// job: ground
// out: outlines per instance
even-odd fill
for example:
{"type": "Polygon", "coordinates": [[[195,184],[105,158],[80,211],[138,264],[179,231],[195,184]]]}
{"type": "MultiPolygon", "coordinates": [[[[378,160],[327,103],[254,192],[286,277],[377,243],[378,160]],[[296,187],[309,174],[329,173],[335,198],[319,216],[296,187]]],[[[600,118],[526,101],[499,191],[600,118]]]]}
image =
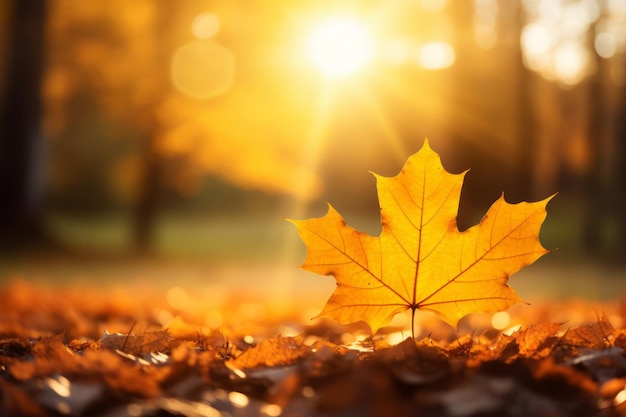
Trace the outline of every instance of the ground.
{"type": "Polygon", "coordinates": [[[310,319],[318,313],[335,285],[332,278],[318,277],[295,268],[303,253],[271,257],[277,248],[269,247],[257,255],[245,257],[184,258],[177,255],[136,258],[118,255],[27,253],[0,261],[0,416],[153,416],[174,415],[197,416],[349,416],[372,415],[397,416],[557,416],[626,416],[626,304],[622,298],[624,267],[596,264],[554,253],[511,278],[510,283],[529,304],[518,304],[502,315],[469,315],[455,330],[430,314],[418,312],[414,340],[410,336],[410,317],[404,314],[373,336],[364,322],[344,326],[325,319],[310,319]]]}

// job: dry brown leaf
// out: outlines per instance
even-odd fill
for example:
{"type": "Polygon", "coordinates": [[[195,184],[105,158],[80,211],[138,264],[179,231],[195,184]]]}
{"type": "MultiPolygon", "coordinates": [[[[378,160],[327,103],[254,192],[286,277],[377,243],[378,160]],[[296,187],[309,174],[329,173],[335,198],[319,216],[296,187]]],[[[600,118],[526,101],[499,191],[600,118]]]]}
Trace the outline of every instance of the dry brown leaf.
{"type": "Polygon", "coordinates": [[[139,396],[148,398],[155,397],[162,393],[157,380],[145,372],[145,368],[138,366],[133,362],[124,360],[122,357],[110,351],[103,350],[101,351],[86,351],[82,358],[78,359],[78,365],[82,375],[89,376],[98,376],[104,379],[108,386],[113,389],[139,396]]]}
{"type": "Polygon", "coordinates": [[[541,323],[532,325],[528,328],[516,332],[512,335],[518,345],[519,351],[519,355],[523,357],[532,357],[540,353],[541,348],[550,337],[555,337],[558,330],[561,325],[557,323],[541,323]]]}
{"type": "Polygon", "coordinates": [[[613,334],[615,330],[604,312],[596,322],[583,325],[574,329],[570,329],[564,336],[562,342],[563,344],[578,347],[594,349],[602,349],[609,346],[609,339],[613,334]]]}
{"type": "Polygon", "coordinates": [[[277,338],[263,340],[257,345],[248,349],[239,357],[231,361],[231,365],[239,369],[249,369],[261,366],[268,367],[282,365],[289,365],[302,358],[311,352],[310,347],[303,345],[303,336],[289,337],[278,336],[277,338]]]}
{"type": "Polygon", "coordinates": [[[619,347],[626,350],[626,333],[619,333],[616,337],[614,342],[614,346],[619,347]]]}
{"type": "Polygon", "coordinates": [[[147,332],[139,334],[105,334],[102,338],[100,344],[102,348],[114,351],[118,350],[124,352],[134,355],[142,355],[154,352],[160,352],[168,350],[172,348],[172,338],[167,330],[158,330],[160,331],[147,332]]]}
{"type": "Polygon", "coordinates": [[[419,384],[423,385],[448,376],[449,372],[449,356],[444,349],[425,343],[416,343],[413,338],[408,338],[399,344],[385,349],[378,350],[372,355],[374,359],[379,361],[390,368],[395,377],[406,384],[413,385],[419,384]]]}
{"type": "Polygon", "coordinates": [[[56,372],[62,372],[66,370],[74,370],[76,355],[64,345],[61,336],[54,337],[41,339],[34,342],[31,350],[33,359],[26,357],[22,360],[11,365],[9,371],[14,378],[22,381],[38,377],[51,375],[56,372]]]}

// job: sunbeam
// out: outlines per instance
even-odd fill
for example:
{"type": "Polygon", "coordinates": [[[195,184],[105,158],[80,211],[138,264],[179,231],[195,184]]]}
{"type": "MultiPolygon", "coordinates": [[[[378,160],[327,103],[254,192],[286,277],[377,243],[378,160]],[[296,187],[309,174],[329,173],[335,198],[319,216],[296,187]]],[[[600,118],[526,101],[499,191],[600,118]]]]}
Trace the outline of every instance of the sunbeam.
{"type": "MultiPolygon", "coordinates": [[[[323,85],[319,95],[314,113],[314,117],[310,128],[305,136],[302,154],[304,157],[302,164],[309,169],[305,171],[314,172],[316,170],[328,138],[328,129],[329,121],[332,115],[334,95],[337,91],[328,83],[323,85]]],[[[296,198],[293,206],[290,210],[290,216],[299,216],[303,215],[309,202],[302,198],[296,198]]],[[[315,185],[302,176],[296,176],[291,180],[295,186],[310,187],[315,185]]],[[[302,193],[305,195],[311,193],[302,193]]]]}
{"type": "Polygon", "coordinates": [[[442,126],[445,131],[459,140],[472,140],[472,144],[494,158],[501,158],[504,152],[514,152],[510,143],[503,138],[513,136],[504,134],[497,126],[498,120],[493,120],[477,117],[475,108],[471,105],[472,101],[471,97],[464,96],[463,90],[458,88],[454,84],[438,82],[420,83],[414,81],[410,84],[401,77],[393,77],[378,75],[376,79],[377,84],[387,91],[392,97],[401,101],[418,115],[427,119],[432,131],[432,124],[442,126]],[[451,119],[458,121],[453,126],[445,121],[451,119]],[[415,90],[415,85],[419,85],[419,95],[415,90]],[[464,134],[465,131],[472,132],[472,136],[464,134]],[[494,140],[499,140],[498,146],[494,146],[494,140]]]}
{"type": "Polygon", "coordinates": [[[388,115],[380,104],[368,89],[364,88],[358,90],[363,100],[381,133],[382,133],[387,143],[391,148],[396,158],[401,162],[406,159],[407,151],[402,140],[402,138],[393,124],[388,115]]]}
{"type": "MultiPolygon", "coordinates": [[[[322,87],[316,104],[313,121],[304,138],[304,144],[302,154],[304,156],[303,163],[308,169],[299,172],[315,172],[328,138],[329,121],[332,115],[334,95],[336,91],[330,83],[325,83],[322,87]]],[[[293,296],[295,284],[294,274],[299,271],[293,269],[293,263],[300,248],[299,244],[294,244],[296,238],[291,227],[288,227],[282,241],[282,248],[280,248],[280,256],[276,264],[273,280],[273,289],[269,292],[278,305],[288,305],[287,301],[293,296]]],[[[303,198],[294,198],[290,203],[285,205],[281,217],[287,213],[290,218],[299,219],[305,217],[307,208],[310,202],[303,198]]],[[[291,180],[295,186],[310,187],[315,186],[303,175],[296,175],[291,180]]],[[[309,195],[309,191],[299,195],[309,195]]],[[[297,284],[300,289],[302,284],[297,284]]]]}

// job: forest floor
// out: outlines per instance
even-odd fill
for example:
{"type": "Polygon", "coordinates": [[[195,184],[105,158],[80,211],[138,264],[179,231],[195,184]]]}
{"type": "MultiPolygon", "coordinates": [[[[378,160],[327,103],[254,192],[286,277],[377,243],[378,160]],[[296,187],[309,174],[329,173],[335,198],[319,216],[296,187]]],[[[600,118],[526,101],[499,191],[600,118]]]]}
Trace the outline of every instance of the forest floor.
{"type": "Polygon", "coordinates": [[[239,263],[172,259],[88,257],[80,259],[42,256],[4,260],[0,269],[0,415],[71,416],[351,416],[370,415],[399,416],[601,416],[626,415],[626,310],[623,268],[544,259],[512,277],[511,284],[530,305],[519,304],[500,315],[475,314],[465,318],[455,330],[427,312],[417,315],[414,340],[410,336],[410,317],[401,314],[387,327],[372,336],[366,324],[340,325],[324,319],[310,320],[319,312],[335,284],[331,278],[318,277],[297,269],[292,261],[280,266],[251,260],[239,263]]]}
{"type": "Polygon", "coordinates": [[[455,330],[429,313],[418,312],[412,340],[409,314],[398,315],[389,326],[372,335],[366,324],[340,325],[324,319],[315,319],[335,286],[333,278],[316,276],[297,268],[305,253],[292,228],[277,217],[272,230],[260,228],[258,222],[189,222],[184,229],[179,222],[161,230],[160,255],[139,257],[109,250],[125,240],[119,220],[91,226],[73,221],[56,225],[72,248],[93,244],[91,250],[0,254],[0,416],[71,416],[353,416],[626,416],[626,266],[594,262],[564,250],[554,252],[511,277],[509,283],[528,304],[518,304],[502,314],[470,314],[455,330]]]}

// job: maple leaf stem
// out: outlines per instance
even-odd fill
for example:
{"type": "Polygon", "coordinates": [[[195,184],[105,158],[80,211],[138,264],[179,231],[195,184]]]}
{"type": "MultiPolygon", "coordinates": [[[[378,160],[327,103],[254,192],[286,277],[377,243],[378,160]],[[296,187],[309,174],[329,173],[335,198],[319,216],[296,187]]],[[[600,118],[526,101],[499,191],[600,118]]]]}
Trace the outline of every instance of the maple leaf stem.
{"type": "Polygon", "coordinates": [[[415,321],[415,315],[416,309],[415,307],[411,307],[412,312],[411,325],[411,333],[413,341],[415,338],[414,329],[416,328],[414,327],[415,321]]]}

